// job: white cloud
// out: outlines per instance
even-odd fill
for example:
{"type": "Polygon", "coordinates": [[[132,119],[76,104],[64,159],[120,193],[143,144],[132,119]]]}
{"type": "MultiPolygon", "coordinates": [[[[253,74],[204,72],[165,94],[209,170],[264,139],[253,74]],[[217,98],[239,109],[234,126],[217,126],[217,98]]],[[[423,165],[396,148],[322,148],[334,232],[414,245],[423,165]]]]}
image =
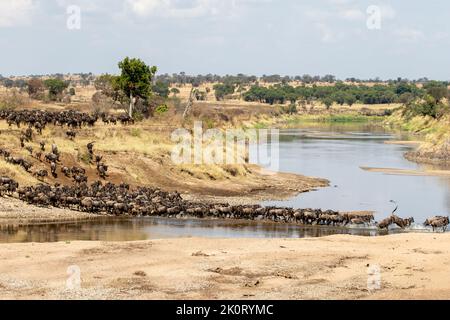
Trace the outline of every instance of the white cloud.
{"type": "Polygon", "coordinates": [[[232,15],[237,7],[238,0],[230,0],[226,1],[220,0],[126,0],[126,6],[135,14],[142,17],[158,15],[163,17],[182,18],[194,18],[206,16],[227,16],[232,15]]]}
{"type": "Polygon", "coordinates": [[[27,24],[31,22],[31,18],[34,11],[36,5],[33,0],[0,0],[0,27],[14,27],[12,26],[27,24]]]}
{"type": "Polygon", "coordinates": [[[382,19],[386,19],[391,20],[395,18],[396,18],[396,12],[394,8],[392,6],[388,5],[380,5],[381,17],[382,19]]]}
{"type": "Polygon", "coordinates": [[[317,27],[321,35],[321,41],[325,43],[333,43],[339,41],[342,37],[342,33],[337,32],[324,23],[316,23],[316,27],[317,27]]]}
{"type": "Polygon", "coordinates": [[[348,20],[355,20],[353,21],[363,20],[367,18],[366,14],[364,14],[364,12],[358,9],[350,8],[349,9],[345,9],[338,12],[338,16],[343,19],[348,20]]]}

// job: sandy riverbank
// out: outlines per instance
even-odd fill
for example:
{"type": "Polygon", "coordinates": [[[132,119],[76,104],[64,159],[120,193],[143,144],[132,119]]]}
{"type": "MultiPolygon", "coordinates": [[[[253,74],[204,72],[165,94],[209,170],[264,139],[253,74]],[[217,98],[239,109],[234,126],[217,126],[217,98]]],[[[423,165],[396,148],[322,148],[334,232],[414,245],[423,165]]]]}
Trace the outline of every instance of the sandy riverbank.
{"type": "Polygon", "coordinates": [[[38,223],[43,223],[66,222],[88,220],[97,218],[97,215],[69,210],[54,208],[46,208],[29,205],[19,200],[10,197],[6,198],[0,197],[0,225],[22,225],[38,223]]]}
{"type": "Polygon", "coordinates": [[[322,238],[285,240],[281,239],[177,239],[119,243],[84,242],[33,244],[0,244],[0,298],[7,299],[190,299],[450,299],[450,234],[404,234],[383,237],[369,238],[350,236],[334,236],[322,238]],[[80,266],[81,273],[81,289],[77,291],[66,290],[67,268],[72,265],[80,266]],[[368,265],[378,265],[381,270],[381,289],[371,292],[367,290],[368,265]]]}

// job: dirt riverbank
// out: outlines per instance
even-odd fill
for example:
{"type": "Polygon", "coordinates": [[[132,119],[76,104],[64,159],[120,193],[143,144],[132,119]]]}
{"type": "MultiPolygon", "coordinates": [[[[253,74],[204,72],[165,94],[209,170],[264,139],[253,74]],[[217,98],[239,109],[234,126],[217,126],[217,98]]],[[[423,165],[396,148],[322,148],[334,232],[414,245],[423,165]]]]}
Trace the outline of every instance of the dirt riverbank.
{"type": "Polygon", "coordinates": [[[22,225],[38,223],[72,222],[73,221],[83,221],[97,218],[97,216],[92,214],[57,208],[46,208],[29,205],[19,200],[10,197],[6,198],[0,197],[0,225],[22,225]]]}
{"type": "Polygon", "coordinates": [[[35,244],[0,244],[0,297],[4,299],[234,299],[450,299],[450,284],[447,280],[450,269],[450,234],[403,234],[371,238],[351,236],[334,236],[322,238],[285,240],[281,239],[177,239],[122,243],[82,242],[35,244]],[[81,273],[81,290],[67,290],[68,266],[77,265],[81,273]],[[368,291],[368,266],[379,266],[381,274],[381,286],[379,290],[368,291]]]}

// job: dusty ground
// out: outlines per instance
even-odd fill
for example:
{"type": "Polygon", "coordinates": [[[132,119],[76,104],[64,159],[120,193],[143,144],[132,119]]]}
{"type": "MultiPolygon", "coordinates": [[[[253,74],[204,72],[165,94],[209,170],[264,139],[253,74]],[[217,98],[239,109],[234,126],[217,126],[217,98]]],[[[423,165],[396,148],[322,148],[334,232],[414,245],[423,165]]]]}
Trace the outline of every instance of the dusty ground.
{"type": "Polygon", "coordinates": [[[121,243],[79,242],[40,244],[0,244],[0,297],[4,299],[175,299],[450,299],[450,234],[405,234],[373,238],[349,236],[334,236],[323,238],[287,240],[279,239],[255,239],[251,240],[233,239],[184,239],[121,243]],[[378,265],[381,271],[381,289],[368,291],[368,266],[378,265]],[[68,266],[77,265],[81,272],[81,290],[67,290],[67,279],[78,278],[67,274],[68,266]]]}

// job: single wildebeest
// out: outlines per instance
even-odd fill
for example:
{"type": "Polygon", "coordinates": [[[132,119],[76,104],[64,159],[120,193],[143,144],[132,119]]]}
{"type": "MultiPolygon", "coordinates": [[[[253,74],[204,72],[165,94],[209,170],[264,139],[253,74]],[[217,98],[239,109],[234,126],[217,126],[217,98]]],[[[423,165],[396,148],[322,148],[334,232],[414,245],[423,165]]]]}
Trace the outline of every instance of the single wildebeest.
{"type": "Polygon", "coordinates": [[[43,152],[36,152],[34,156],[37,160],[41,161],[42,153],[43,152]]]}
{"type": "Polygon", "coordinates": [[[87,183],[88,179],[87,176],[83,175],[75,175],[73,178],[76,183],[79,184],[83,183],[87,183]]]}
{"type": "Polygon", "coordinates": [[[403,219],[395,215],[392,215],[392,217],[393,223],[394,223],[399,227],[403,229],[404,229],[407,227],[412,226],[410,225],[414,222],[414,218],[403,219]]]}
{"type": "Polygon", "coordinates": [[[64,166],[61,168],[61,172],[67,177],[70,177],[71,173],[71,172],[70,168],[64,166]]]}
{"type": "Polygon", "coordinates": [[[96,142],[91,142],[87,144],[88,153],[91,155],[93,155],[93,151],[94,143],[96,142]]]}
{"type": "Polygon", "coordinates": [[[37,177],[39,179],[44,178],[48,176],[48,174],[47,170],[40,170],[34,174],[36,178],[37,177]]]}
{"type": "Polygon", "coordinates": [[[60,153],[59,152],[58,148],[56,144],[52,144],[52,153],[58,156],[59,156],[60,153]]]}
{"type": "Polygon", "coordinates": [[[55,162],[51,162],[51,173],[54,178],[57,178],[57,174],[56,169],[57,171],[57,166],[55,162]]]}
{"type": "Polygon", "coordinates": [[[71,130],[70,130],[66,132],[67,137],[71,140],[75,139],[76,137],[76,132],[71,130]]]}
{"type": "Polygon", "coordinates": [[[101,156],[97,155],[95,159],[95,160],[98,166],[98,164],[101,164],[99,163],[103,160],[103,156],[101,156]]]}
{"type": "Polygon", "coordinates": [[[107,175],[108,168],[109,167],[104,164],[98,164],[97,167],[97,171],[99,175],[102,179],[105,179],[107,175]]]}
{"type": "Polygon", "coordinates": [[[45,155],[45,158],[49,163],[54,162],[55,162],[55,163],[59,161],[59,156],[53,153],[52,153],[45,155]]]}
{"type": "Polygon", "coordinates": [[[32,138],[33,132],[31,128],[27,128],[24,134],[26,141],[30,142],[31,140],[32,142],[32,138]]]}
{"type": "Polygon", "coordinates": [[[378,224],[378,228],[383,229],[384,229],[388,230],[390,225],[392,225],[394,222],[392,216],[389,217],[383,220],[379,223],[378,224]]]}

